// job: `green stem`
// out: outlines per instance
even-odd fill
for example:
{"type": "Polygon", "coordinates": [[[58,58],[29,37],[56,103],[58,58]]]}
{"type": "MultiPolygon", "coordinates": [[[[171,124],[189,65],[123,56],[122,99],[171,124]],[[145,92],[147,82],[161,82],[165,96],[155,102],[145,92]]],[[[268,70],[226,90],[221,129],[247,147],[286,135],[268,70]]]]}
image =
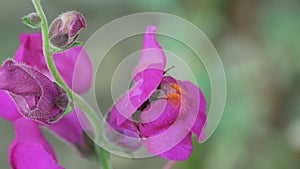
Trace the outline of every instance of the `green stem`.
{"type": "Polygon", "coordinates": [[[110,161],[110,156],[109,152],[105,151],[105,150],[98,146],[96,146],[96,151],[99,156],[100,156],[101,160],[98,161],[98,163],[102,168],[107,169],[112,169],[112,167],[110,161]]]}
{"type": "Polygon", "coordinates": [[[49,69],[53,76],[56,82],[63,88],[64,88],[69,96],[70,97],[72,97],[72,90],[69,88],[61,77],[55,65],[53,57],[53,54],[51,50],[48,31],[48,25],[46,17],[39,0],[32,0],[32,2],[35,8],[37,13],[41,18],[42,22],[41,23],[41,27],[43,46],[43,53],[46,59],[47,64],[49,69]]]}
{"type": "Polygon", "coordinates": [[[100,166],[105,169],[112,169],[112,167],[110,161],[110,156],[109,152],[106,151],[100,147],[98,145],[103,138],[102,137],[102,128],[99,122],[98,117],[94,112],[90,106],[78,95],[74,93],[73,94],[73,99],[74,104],[80,107],[85,113],[85,114],[91,123],[92,126],[95,130],[95,136],[96,150],[97,154],[100,158],[99,162],[98,160],[100,166]]]}
{"type": "MultiPolygon", "coordinates": [[[[85,113],[92,125],[95,131],[95,137],[96,139],[95,141],[98,145],[100,140],[102,140],[102,128],[98,120],[98,118],[94,113],[94,112],[90,107],[80,96],[76,94],[69,88],[61,77],[57,69],[53,59],[53,53],[51,49],[49,38],[48,29],[48,25],[46,17],[41,5],[40,0],[32,0],[32,2],[35,8],[37,13],[41,18],[42,22],[41,23],[41,27],[43,46],[43,53],[46,59],[47,64],[50,71],[55,80],[67,93],[75,105],[79,106],[85,113]]],[[[110,156],[108,152],[99,147],[97,148],[96,149],[97,153],[101,159],[101,167],[104,169],[110,169],[112,168],[110,162],[110,156]]]]}

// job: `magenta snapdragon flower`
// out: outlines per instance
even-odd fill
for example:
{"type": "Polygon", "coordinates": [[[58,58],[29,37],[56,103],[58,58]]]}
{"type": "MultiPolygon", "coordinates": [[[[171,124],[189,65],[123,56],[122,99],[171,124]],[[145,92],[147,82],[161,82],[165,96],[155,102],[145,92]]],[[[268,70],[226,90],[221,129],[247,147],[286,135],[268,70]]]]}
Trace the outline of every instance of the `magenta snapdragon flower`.
{"type": "MultiPolygon", "coordinates": [[[[20,36],[21,44],[13,60],[6,61],[0,69],[0,116],[5,119],[13,123],[16,131],[16,137],[9,147],[9,161],[12,168],[19,169],[38,169],[42,168],[57,169],[63,168],[58,164],[54,151],[50,145],[41,133],[40,126],[44,126],[54,133],[59,136],[74,147],[87,153],[89,146],[85,144],[84,135],[84,131],[79,122],[76,115],[75,110],[68,115],[61,118],[62,113],[64,112],[70,101],[69,101],[65,91],[55,83],[47,67],[42,50],[42,38],[41,34],[23,34],[20,36]],[[55,122],[60,118],[59,122],[55,122]]],[[[77,86],[72,86],[74,68],[79,58],[78,56],[83,47],[74,47],[63,52],[54,54],[54,60],[59,72],[69,87],[73,87],[72,89],[79,94],[89,90],[92,78],[92,66],[89,58],[86,53],[81,54],[78,64],[78,70],[83,70],[75,74],[79,77],[75,79],[80,81],[77,86]]],[[[75,108],[77,113],[81,111],[77,108],[75,108]]]]}
{"type": "Polygon", "coordinates": [[[137,149],[142,145],[146,147],[149,153],[155,155],[172,160],[184,160],[188,158],[192,150],[192,145],[191,134],[195,133],[199,141],[205,139],[205,134],[204,130],[206,122],[206,104],[204,96],[199,88],[191,82],[178,80],[170,76],[165,76],[166,56],[162,48],[157,41],[155,36],[156,30],[156,26],[148,26],[144,35],[144,44],[141,58],[139,63],[133,74],[133,79],[134,85],[127,93],[122,96],[109,113],[107,117],[107,121],[111,129],[115,130],[115,132],[109,131],[105,133],[108,140],[126,151],[133,151],[137,149]]]}

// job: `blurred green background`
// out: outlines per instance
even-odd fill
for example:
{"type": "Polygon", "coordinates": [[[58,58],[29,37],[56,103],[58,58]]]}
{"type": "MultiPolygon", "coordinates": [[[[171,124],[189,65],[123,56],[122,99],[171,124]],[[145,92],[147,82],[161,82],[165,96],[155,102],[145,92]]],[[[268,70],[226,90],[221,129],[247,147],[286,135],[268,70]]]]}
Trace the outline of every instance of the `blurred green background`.
{"type": "MultiPolygon", "coordinates": [[[[300,33],[300,0],[166,0],[162,1],[158,0],[112,0],[108,1],[98,0],[42,0],[45,11],[50,21],[63,11],[74,10],[82,12],[87,19],[88,29],[81,31],[80,41],[86,41],[94,32],[107,23],[122,16],[138,12],[163,12],[173,14],[186,19],[201,29],[211,40],[222,59],[227,77],[228,91],[226,106],[222,120],[214,135],[204,144],[194,143],[194,150],[190,159],[176,164],[174,169],[254,169],[300,169],[300,163],[300,33]]],[[[34,32],[39,30],[32,30],[21,23],[20,18],[34,10],[30,1],[10,0],[1,0],[0,5],[0,36],[1,40],[0,51],[0,61],[13,56],[19,44],[18,36],[24,32],[34,32]]],[[[53,136],[45,132],[50,141],[56,148],[60,164],[70,169],[97,168],[95,164],[79,158],[75,154],[74,150],[66,147],[66,144],[58,140],[53,136]]],[[[166,161],[158,158],[139,159],[135,160],[117,157],[113,157],[113,165],[115,169],[148,169],[161,168],[166,161]]],[[[13,125],[0,118],[0,159],[1,169],[9,168],[7,156],[7,151],[14,134],[13,125]]],[[[203,85],[204,93],[209,94],[209,87],[203,85]]],[[[206,80],[203,84],[209,84],[206,80]]]]}

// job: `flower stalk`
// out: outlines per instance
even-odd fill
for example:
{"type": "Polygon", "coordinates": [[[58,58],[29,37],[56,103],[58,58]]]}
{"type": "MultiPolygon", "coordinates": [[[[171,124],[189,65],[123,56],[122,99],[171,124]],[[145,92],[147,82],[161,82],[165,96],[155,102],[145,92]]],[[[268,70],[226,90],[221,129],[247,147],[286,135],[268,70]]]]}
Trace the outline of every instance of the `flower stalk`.
{"type": "Polygon", "coordinates": [[[40,0],[32,0],[32,2],[35,8],[38,15],[40,16],[41,20],[41,27],[43,46],[43,52],[46,59],[47,64],[49,69],[55,80],[61,87],[65,89],[68,95],[72,100],[72,90],[66,85],[64,81],[61,77],[55,65],[53,58],[53,53],[51,49],[50,44],[48,30],[48,23],[44,12],[40,3],[40,0]]]}
{"type": "MultiPolygon", "coordinates": [[[[66,84],[60,75],[58,71],[54,62],[53,55],[54,51],[52,49],[50,45],[49,35],[48,24],[45,14],[41,5],[40,0],[32,0],[32,2],[38,15],[40,16],[41,20],[41,27],[43,46],[43,53],[46,59],[46,62],[51,73],[55,80],[67,93],[71,100],[73,100],[73,104],[74,104],[81,108],[85,113],[85,114],[91,123],[95,131],[96,143],[99,143],[100,140],[102,140],[102,128],[98,120],[98,118],[88,104],[78,95],[73,92],[66,84]]],[[[104,169],[110,169],[112,168],[110,162],[110,156],[108,152],[99,147],[96,147],[97,151],[96,151],[99,158],[100,158],[99,161],[101,161],[100,167],[104,169]]],[[[69,107],[65,114],[66,115],[72,111],[74,107],[73,107],[71,103],[71,107],[69,107]]]]}

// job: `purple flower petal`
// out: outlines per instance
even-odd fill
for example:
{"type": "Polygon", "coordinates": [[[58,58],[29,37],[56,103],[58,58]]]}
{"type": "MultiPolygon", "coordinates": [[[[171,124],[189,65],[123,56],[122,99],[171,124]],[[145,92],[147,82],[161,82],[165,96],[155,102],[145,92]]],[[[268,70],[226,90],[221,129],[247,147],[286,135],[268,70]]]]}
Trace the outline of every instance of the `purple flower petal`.
{"type": "Polygon", "coordinates": [[[37,33],[33,34],[21,34],[20,37],[20,42],[21,42],[20,46],[15,55],[14,59],[15,61],[20,63],[24,63],[38,70],[49,77],[50,75],[45,60],[42,49],[42,37],[40,33],[37,33]]]}
{"type": "Polygon", "coordinates": [[[118,116],[117,123],[120,124],[126,120],[126,119],[130,119],[131,115],[151,96],[158,86],[163,76],[166,63],[166,57],[161,47],[157,41],[155,36],[156,30],[156,26],[148,26],[144,35],[144,44],[141,58],[139,64],[135,70],[133,80],[135,83],[134,87],[120,99],[118,103],[115,105],[119,113],[123,116],[118,116]]]}
{"type": "Polygon", "coordinates": [[[21,117],[21,115],[18,110],[13,100],[6,91],[0,91],[0,117],[1,117],[7,120],[12,122],[16,120],[17,118],[21,117]]]}
{"type": "Polygon", "coordinates": [[[16,64],[12,61],[8,59],[0,69],[0,90],[4,90],[8,91],[14,100],[20,112],[24,117],[32,119],[42,123],[48,124],[53,122],[60,118],[66,109],[69,103],[69,100],[67,96],[65,91],[55,83],[39,72],[32,68],[21,64],[16,64]]]}
{"type": "Polygon", "coordinates": [[[75,110],[66,116],[64,116],[61,120],[56,123],[49,125],[48,127],[51,131],[59,136],[69,143],[74,146],[78,144],[80,145],[84,145],[83,136],[84,129],[82,127],[77,117],[76,113],[77,111],[81,111],[80,109],[76,108],[76,111],[75,110]]]}
{"type": "Polygon", "coordinates": [[[16,169],[63,169],[63,167],[59,166],[53,158],[43,149],[42,145],[35,143],[30,142],[26,142],[24,143],[19,143],[14,146],[13,153],[12,162],[11,166],[16,169]]]}
{"type": "Polygon", "coordinates": [[[21,117],[17,120],[16,120],[14,124],[16,133],[16,137],[10,146],[9,153],[10,160],[10,164],[12,168],[25,169],[29,168],[32,169],[38,169],[42,168],[49,169],[63,169],[57,163],[56,157],[52,148],[43,136],[37,124],[34,122],[21,117]]]}
{"type": "MultiPolygon", "coordinates": [[[[54,60],[58,70],[61,75],[69,87],[73,87],[74,91],[78,93],[82,93],[88,91],[90,87],[92,78],[92,65],[88,55],[84,52],[82,47],[73,47],[63,52],[54,54],[54,60]],[[74,70],[75,64],[77,64],[76,69],[76,86],[72,86],[74,70]]],[[[40,71],[40,72],[53,79],[47,67],[45,59],[43,54],[42,47],[42,37],[40,33],[35,34],[22,34],[20,37],[21,44],[18,50],[15,55],[15,60],[20,63],[24,63],[40,71]]]]}
{"type": "Polygon", "coordinates": [[[190,98],[191,110],[190,108],[189,116],[186,116],[185,121],[187,125],[188,123],[187,127],[190,128],[192,132],[196,134],[199,142],[204,139],[205,139],[205,133],[204,128],[205,128],[207,116],[206,115],[206,102],[203,94],[199,88],[191,82],[186,81],[181,83],[183,87],[183,88],[189,96],[190,98]],[[192,127],[191,129],[191,125],[192,123],[192,127]],[[194,114],[197,113],[197,115],[194,114]]]}
{"type": "Polygon", "coordinates": [[[152,103],[149,109],[141,113],[141,122],[142,122],[139,126],[141,134],[144,137],[148,137],[159,134],[163,132],[169,128],[175,121],[179,113],[179,109],[173,108],[167,101],[167,100],[162,99],[164,100],[159,100],[152,103]],[[159,116],[155,113],[159,112],[159,116]],[[158,118],[154,119],[154,118],[158,116],[158,118]],[[145,121],[149,121],[146,124],[145,121]]]}
{"type": "Polygon", "coordinates": [[[171,125],[170,125],[168,129],[156,135],[153,135],[149,137],[143,139],[143,144],[147,149],[150,154],[156,155],[160,155],[166,153],[170,150],[176,148],[183,139],[188,135],[190,136],[190,131],[185,128],[184,125],[185,125],[183,121],[179,120],[177,120],[171,125]]]}
{"type": "Polygon", "coordinates": [[[156,155],[172,160],[183,160],[188,158],[192,149],[191,138],[191,132],[197,133],[199,140],[205,136],[202,132],[206,120],[205,107],[205,101],[203,95],[197,86],[189,82],[183,82],[175,79],[169,76],[167,76],[162,79],[159,90],[159,95],[154,97],[160,97],[162,98],[151,103],[149,108],[141,113],[141,121],[151,121],[147,123],[143,123],[139,125],[141,136],[145,137],[143,143],[150,153],[156,155]],[[153,116],[157,117],[157,112],[161,111],[163,111],[158,118],[154,120],[153,116]]]}
{"type": "MultiPolygon", "coordinates": [[[[199,141],[203,140],[205,137],[205,132],[204,130],[206,122],[207,117],[206,116],[206,102],[203,94],[199,88],[199,87],[192,83],[188,81],[184,81],[184,82],[178,80],[176,81],[171,77],[167,76],[162,79],[162,84],[169,83],[169,84],[176,83],[181,87],[182,93],[183,98],[182,96],[181,104],[182,106],[181,111],[185,111],[186,116],[183,113],[183,117],[178,117],[184,120],[187,128],[197,135],[199,141]]],[[[168,85],[161,85],[162,88],[168,85]]],[[[168,89],[163,89],[166,90],[168,89]]]]}
{"type": "Polygon", "coordinates": [[[169,160],[180,161],[185,160],[189,158],[193,148],[192,145],[191,133],[189,133],[182,141],[173,148],[164,153],[163,153],[157,156],[159,156],[169,160]]]}
{"type": "Polygon", "coordinates": [[[83,47],[74,47],[59,53],[54,54],[54,60],[58,70],[60,74],[63,78],[69,87],[70,87],[76,92],[80,94],[83,93],[87,92],[90,88],[93,76],[93,70],[91,60],[90,60],[88,55],[87,54],[83,49],[83,47]],[[76,70],[75,68],[76,65],[76,70]]]}
{"type": "MultiPolygon", "coordinates": [[[[142,139],[142,143],[147,149],[149,153],[172,160],[184,160],[188,158],[192,150],[191,134],[196,133],[199,142],[205,138],[205,134],[204,130],[206,123],[206,106],[205,99],[200,89],[195,85],[189,82],[183,82],[175,79],[169,76],[163,77],[166,63],[166,57],[162,49],[155,38],[156,27],[152,26],[148,26],[144,38],[144,47],[139,64],[135,70],[133,79],[134,85],[132,89],[123,96],[115,105],[109,115],[108,121],[112,128],[125,136],[130,136],[137,133],[142,139]],[[138,119],[138,122],[134,122],[134,120],[138,119]]],[[[123,137],[119,136],[114,138],[123,144],[130,144],[123,137]]]]}
{"type": "MultiPolygon", "coordinates": [[[[179,111],[177,108],[175,108],[168,103],[160,117],[154,121],[149,123],[141,124],[139,126],[142,137],[146,137],[143,142],[144,145],[150,153],[165,158],[172,160],[183,160],[188,157],[191,151],[192,144],[188,145],[181,145],[187,141],[185,140],[191,139],[190,131],[186,129],[184,122],[177,119],[179,111]]],[[[160,105],[161,102],[168,102],[165,100],[159,100],[150,105],[153,106],[160,105]]],[[[154,112],[146,111],[142,113],[141,118],[144,119],[146,115],[154,112]]]]}
{"type": "Polygon", "coordinates": [[[134,122],[129,120],[124,121],[121,125],[117,125],[117,117],[119,113],[116,108],[113,108],[111,112],[108,114],[107,119],[107,123],[105,127],[105,132],[104,132],[106,140],[121,148],[125,151],[130,152],[134,151],[141,147],[141,141],[139,137],[138,131],[134,122]]]}
{"type": "MultiPolygon", "coordinates": [[[[166,64],[166,57],[164,52],[162,48],[156,39],[156,27],[151,25],[148,25],[144,34],[144,41],[142,55],[140,59],[139,63],[135,70],[134,75],[134,79],[135,81],[139,81],[142,77],[143,71],[147,69],[151,69],[160,71],[164,71],[166,64]]],[[[157,77],[162,77],[162,75],[157,74],[157,77]]],[[[146,79],[148,78],[144,76],[145,80],[146,79]]],[[[160,81],[162,79],[161,78],[158,80],[160,81]]]]}

